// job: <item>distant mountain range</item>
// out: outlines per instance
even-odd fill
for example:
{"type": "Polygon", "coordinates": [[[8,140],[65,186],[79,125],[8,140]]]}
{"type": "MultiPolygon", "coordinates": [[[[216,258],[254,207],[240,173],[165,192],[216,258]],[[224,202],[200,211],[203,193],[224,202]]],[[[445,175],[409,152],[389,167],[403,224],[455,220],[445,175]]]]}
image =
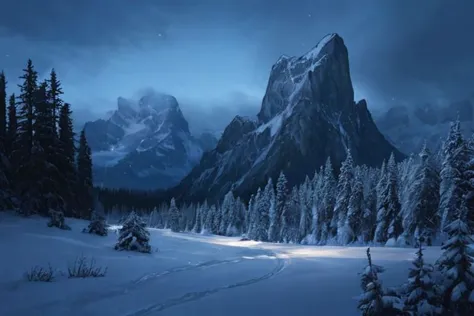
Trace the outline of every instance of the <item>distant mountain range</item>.
{"type": "Polygon", "coordinates": [[[393,106],[386,111],[378,114],[375,118],[376,124],[384,135],[398,148],[403,152],[408,154],[419,151],[425,141],[432,148],[438,148],[446,137],[449,130],[450,122],[459,118],[466,137],[469,137],[474,131],[474,95],[473,97],[442,106],[430,104],[425,104],[421,106],[393,106]]]}
{"type": "Polygon", "coordinates": [[[116,188],[149,189],[166,188],[176,184],[199,162],[203,153],[214,148],[217,142],[216,137],[210,133],[204,133],[196,137],[190,134],[188,123],[184,117],[176,99],[172,96],[149,90],[137,100],[132,100],[119,97],[117,101],[117,109],[111,113],[109,118],[86,123],[84,127],[88,141],[92,151],[95,185],[116,188]]]}

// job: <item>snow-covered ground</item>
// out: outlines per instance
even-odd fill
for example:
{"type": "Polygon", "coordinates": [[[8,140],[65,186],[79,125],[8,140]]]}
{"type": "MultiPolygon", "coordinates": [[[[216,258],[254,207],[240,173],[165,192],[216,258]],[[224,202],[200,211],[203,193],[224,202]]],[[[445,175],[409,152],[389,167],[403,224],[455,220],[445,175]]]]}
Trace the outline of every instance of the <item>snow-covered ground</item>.
{"type": "MultiPolygon", "coordinates": [[[[87,222],[78,220],[67,220],[73,230],[67,231],[46,227],[46,219],[34,217],[26,219],[0,212],[0,316],[38,316],[111,315],[115,316],[162,315],[203,315],[207,316],[256,315],[326,315],[343,316],[358,315],[356,297],[360,292],[358,272],[366,265],[365,247],[323,247],[259,243],[251,241],[241,241],[237,238],[210,236],[151,229],[151,244],[154,250],[152,254],[143,254],[132,252],[120,252],[113,249],[117,236],[114,231],[103,237],[81,233],[87,222]],[[109,268],[104,278],[67,279],[67,267],[80,254],[95,258],[97,264],[109,268]],[[48,262],[61,272],[52,283],[27,282],[23,274],[35,265],[47,266],[48,262]]],[[[394,286],[405,282],[415,249],[398,248],[372,248],[373,262],[383,266],[388,270],[380,276],[385,286],[394,286]]],[[[440,250],[437,246],[425,250],[425,259],[431,263],[439,256],[440,250]]]]}

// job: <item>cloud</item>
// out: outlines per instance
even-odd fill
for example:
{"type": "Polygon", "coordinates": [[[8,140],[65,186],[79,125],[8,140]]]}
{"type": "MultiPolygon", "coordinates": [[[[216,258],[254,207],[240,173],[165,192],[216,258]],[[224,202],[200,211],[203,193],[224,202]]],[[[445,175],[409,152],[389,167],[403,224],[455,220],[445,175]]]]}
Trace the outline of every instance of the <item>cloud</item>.
{"type": "Polygon", "coordinates": [[[72,103],[76,112],[99,113],[115,108],[117,96],[129,96],[146,86],[175,95],[180,102],[186,115],[193,116],[198,110],[209,115],[209,123],[218,125],[238,113],[257,113],[266,85],[271,67],[281,54],[300,55],[314,46],[321,37],[332,32],[340,33],[349,49],[351,70],[357,98],[368,98],[370,108],[383,107],[395,103],[411,104],[433,100],[462,98],[473,93],[474,71],[474,42],[469,40],[474,24],[471,14],[474,10],[474,1],[413,0],[338,0],[301,0],[297,1],[277,0],[104,0],[98,1],[27,0],[19,1],[5,0],[1,7],[8,13],[0,21],[0,62],[9,77],[10,87],[14,86],[27,58],[32,58],[42,77],[55,67],[63,83],[66,99],[72,103]]]}

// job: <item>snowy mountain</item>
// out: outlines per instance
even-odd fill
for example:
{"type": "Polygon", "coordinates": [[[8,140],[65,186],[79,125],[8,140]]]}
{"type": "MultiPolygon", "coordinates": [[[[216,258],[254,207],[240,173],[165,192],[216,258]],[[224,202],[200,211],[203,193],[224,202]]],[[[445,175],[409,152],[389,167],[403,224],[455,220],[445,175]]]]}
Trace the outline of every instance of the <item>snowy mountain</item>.
{"type": "Polygon", "coordinates": [[[435,149],[441,145],[441,141],[444,140],[449,130],[450,122],[456,120],[458,116],[465,136],[468,137],[474,132],[474,96],[469,99],[459,101],[444,105],[440,105],[426,104],[422,106],[394,106],[374,117],[377,125],[383,134],[398,148],[403,152],[408,154],[419,151],[425,141],[430,148],[435,149]]]}
{"type": "Polygon", "coordinates": [[[119,97],[117,103],[118,107],[107,120],[101,119],[85,124],[85,129],[89,144],[92,150],[95,184],[113,188],[121,187],[145,189],[165,188],[177,184],[199,161],[204,152],[213,149],[217,141],[211,133],[204,133],[198,138],[193,137],[190,133],[188,124],[181,111],[176,99],[172,96],[151,91],[147,91],[136,101],[119,97]]]}
{"type": "Polygon", "coordinates": [[[272,68],[265,96],[256,120],[238,116],[228,125],[215,149],[204,154],[202,160],[180,184],[168,192],[175,197],[183,197],[186,191],[186,198],[195,199],[209,199],[222,198],[231,188],[237,196],[246,197],[260,186],[264,186],[269,176],[275,180],[281,170],[286,173],[289,183],[299,182],[322,165],[329,155],[337,168],[346,155],[346,150],[350,148],[356,164],[378,165],[393,152],[399,160],[403,155],[386,140],[376,127],[368,110],[365,100],[354,102],[354,93],[349,70],[348,52],[342,38],[336,34],[330,34],[321,40],[316,47],[301,57],[292,57],[282,56],[272,68]]]}

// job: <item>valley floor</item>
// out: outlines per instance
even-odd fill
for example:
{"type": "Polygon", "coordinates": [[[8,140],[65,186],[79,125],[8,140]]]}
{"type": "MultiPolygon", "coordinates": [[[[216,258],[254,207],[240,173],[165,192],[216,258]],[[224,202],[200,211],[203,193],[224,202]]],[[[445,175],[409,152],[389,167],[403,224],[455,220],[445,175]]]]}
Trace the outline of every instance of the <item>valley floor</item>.
{"type": "MultiPolygon", "coordinates": [[[[153,254],[114,251],[113,247],[118,237],[112,229],[107,238],[81,233],[87,222],[78,220],[68,220],[73,231],[64,231],[46,227],[46,218],[19,218],[0,212],[0,316],[65,316],[88,315],[92,316],[185,315],[227,316],[236,315],[299,315],[326,315],[343,316],[358,315],[356,297],[360,292],[359,273],[366,264],[365,247],[324,247],[261,243],[250,241],[241,241],[237,238],[171,232],[167,230],[150,229],[153,254]],[[67,267],[80,254],[95,258],[98,265],[108,267],[107,275],[103,278],[67,279],[67,267]],[[26,282],[24,273],[36,265],[48,266],[48,262],[60,272],[52,283],[26,282]]],[[[372,248],[372,257],[375,263],[384,266],[387,271],[380,276],[385,286],[395,286],[406,282],[408,270],[416,250],[408,248],[372,248]]],[[[426,261],[433,262],[439,255],[440,247],[430,247],[425,252],[426,261]]]]}

